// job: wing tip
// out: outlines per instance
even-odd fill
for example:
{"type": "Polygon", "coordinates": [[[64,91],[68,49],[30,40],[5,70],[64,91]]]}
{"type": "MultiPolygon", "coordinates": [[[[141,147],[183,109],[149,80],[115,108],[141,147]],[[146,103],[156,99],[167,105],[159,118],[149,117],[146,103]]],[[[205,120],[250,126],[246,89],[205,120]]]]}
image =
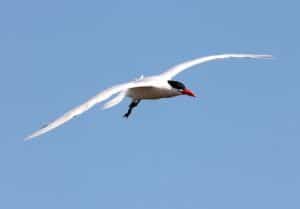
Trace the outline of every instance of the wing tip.
{"type": "Polygon", "coordinates": [[[36,137],[36,136],[32,134],[33,135],[26,136],[23,140],[24,142],[29,141],[36,137]]]}
{"type": "Polygon", "coordinates": [[[42,134],[43,134],[43,130],[50,124],[46,124],[44,125],[40,128],[40,129],[33,133],[27,136],[22,140],[26,141],[29,141],[34,138],[42,134]]]}
{"type": "MultiPolygon", "coordinates": [[[[242,57],[243,59],[243,57],[247,58],[251,58],[266,59],[272,59],[274,58],[273,55],[269,54],[251,54],[253,53],[248,54],[240,54],[236,53],[238,54],[228,54],[230,57],[230,55],[239,57],[241,55],[242,57]]],[[[225,53],[224,55],[226,55],[225,53]]]]}
{"type": "Polygon", "coordinates": [[[261,54],[263,55],[259,55],[258,54],[259,58],[266,59],[273,59],[274,58],[273,55],[269,54],[261,54]]]}
{"type": "Polygon", "coordinates": [[[224,56],[230,57],[245,58],[249,58],[266,59],[272,59],[274,58],[273,55],[269,54],[263,54],[247,53],[229,53],[225,54],[221,54],[213,55],[214,56],[219,56],[223,58],[224,58],[224,56]]]}

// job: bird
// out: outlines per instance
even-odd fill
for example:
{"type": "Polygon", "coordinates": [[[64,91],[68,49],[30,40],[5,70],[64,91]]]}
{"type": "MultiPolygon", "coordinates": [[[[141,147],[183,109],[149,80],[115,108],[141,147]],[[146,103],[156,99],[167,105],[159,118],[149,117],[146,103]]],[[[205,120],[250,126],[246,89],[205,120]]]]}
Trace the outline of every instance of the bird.
{"type": "Polygon", "coordinates": [[[144,77],[144,76],[132,81],[113,86],[104,90],[84,103],[72,109],[53,121],[45,125],[25,138],[24,141],[30,140],[54,129],[58,127],[79,115],[87,111],[94,106],[110,98],[114,95],[116,95],[115,97],[103,105],[103,109],[108,109],[120,103],[123,99],[127,97],[131,98],[131,102],[129,105],[128,110],[123,116],[127,119],[131,114],[133,109],[137,107],[142,100],[154,100],[179,96],[182,95],[193,97],[197,96],[180,81],[174,80],[174,77],[180,73],[188,69],[197,65],[212,61],[234,58],[266,59],[272,58],[272,55],[264,54],[248,54],[232,53],[230,54],[218,54],[196,58],[176,65],[157,75],[144,77]]]}

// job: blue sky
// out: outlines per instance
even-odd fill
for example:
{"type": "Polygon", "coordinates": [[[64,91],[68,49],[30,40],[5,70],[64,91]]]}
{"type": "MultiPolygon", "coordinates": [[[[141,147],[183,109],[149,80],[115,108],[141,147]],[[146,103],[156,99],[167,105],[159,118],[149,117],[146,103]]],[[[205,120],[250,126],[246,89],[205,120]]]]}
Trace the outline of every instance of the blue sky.
{"type": "Polygon", "coordinates": [[[0,70],[1,115],[0,166],[0,208],[47,208],[168,209],[220,209],[299,208],[300,183],[299,150],[300,143],[299,54],[299,4],[295,1],[266,1],[262,0],[242,1],[168,1],[73,1],[69,0],[37,1],[31,0],[23,1],[14,0],[0,2],[0,70]],[[275,55],[275,60],[229,60],[205,64],[176,77],[182,81],[198,95],[196,99],[182,97],[166,100],[142,102],[128,121],[121,117],[127,110],[129,99],[113,109],[102,111],[99,106],[56,130],[30,142],[22,142],[24,137],[44,124],[94,95],[106,87],[144,75],[156,74],[173,65],[192,58],[218,53],[228,53],[232,52],[255,53],[269,53],[275,55]]]}

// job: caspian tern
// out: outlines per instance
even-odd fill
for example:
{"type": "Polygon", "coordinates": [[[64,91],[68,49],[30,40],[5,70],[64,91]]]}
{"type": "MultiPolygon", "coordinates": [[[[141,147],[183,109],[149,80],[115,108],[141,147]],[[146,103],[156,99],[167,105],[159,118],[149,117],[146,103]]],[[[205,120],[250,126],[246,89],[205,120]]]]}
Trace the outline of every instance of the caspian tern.
{"type": "Polygon", "coordinates": [[[132,100],[129,106],[128,112],[124,114],[124,117],[128,118],[134,108],[138,105],[141,100],[150,100],[186,95],[194,97],[195,95],[192,91],[185,87],[184,83],[177,81],[171,79],[183,71],[196,65],[211,61],[232,58],[243,58],[262,59],[271,58],[271,55],[245,54],[221,54],[203,57],[202,57],[187,61],[172,67],[166,71],[158,75],[146,77],[142,77],[134,81],[117,85],[116,85],[101,92],[86,102],[75,108],[69,111],[57,119],[42,127],[38,130],[25,138],[25,140],[29,140],[52,130],[90,109],[97,104],[108,99],[116,93],[116,97],[104,104],[103,109],[108,109],[118,104],[126,97],[130,97],[132,100]]]}

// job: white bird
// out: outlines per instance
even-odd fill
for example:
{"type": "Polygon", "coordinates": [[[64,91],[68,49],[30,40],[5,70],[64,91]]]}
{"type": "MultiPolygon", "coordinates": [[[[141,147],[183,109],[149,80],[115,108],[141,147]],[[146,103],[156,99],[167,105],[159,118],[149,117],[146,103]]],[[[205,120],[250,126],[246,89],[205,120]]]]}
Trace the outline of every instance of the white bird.
{"type": "Polygon", "coordinates": [[[104,104],[103,109],[108,109],[118,104],[126,97],[130,97],[132,100],[129,106],[128,112],[123,116],[128,118],[131,113],[133,108],[137,106],[141,100],[151,99],[151,100],[178,96],[181,95],[195,96],[193,92],[185,87],[183,83],[178,81],[172,80],[173,77],[187,69],[199,64],[205,63],[211,61],[232,58],[243,58],[262,59],[271,58],[271,55],[245,54],[220,54],[210,56],[202,57],[187,61],[172,67],[166,71],[158,75],[146,77],[141,77],[137,80],[126,83],[120,84],[104,90],[86,102],[72,109],[60,117],[46,125],[45,125],[35,132],[25,138],[25,140],[29,140],[52,130],[90,109],[97,104],[108,99],[116,93],[116,97],[104,104]]]}

